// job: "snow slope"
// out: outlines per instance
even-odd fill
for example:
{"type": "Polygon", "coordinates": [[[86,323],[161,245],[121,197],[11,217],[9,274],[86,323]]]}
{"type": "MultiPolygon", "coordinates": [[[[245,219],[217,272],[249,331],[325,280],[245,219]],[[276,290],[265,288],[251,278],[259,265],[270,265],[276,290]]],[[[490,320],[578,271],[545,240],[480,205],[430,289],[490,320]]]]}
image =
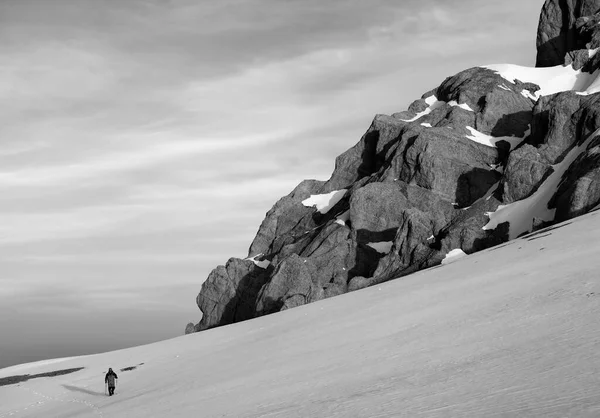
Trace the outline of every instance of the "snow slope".
{"type": "Polygon", "coordinates": [[[598,277],[600,241],[600,216],[595,213],[463,258],[447,265],[421,271],[405,278],[265,317],[149,345],[102,354],[0,369],[0,378],[22,373],[37,373],[82,366],[85,370],[57,377],[35,379],[16,385],[0,386],[0,418],[10,417],[213,417],[498,417],[502,416],[571,417],[600,417],[600,392],[597,385],[600,373],[600,281],[598,277]],[[116,397],[104,396],[103,376],[109,366],[119,373],[116,397]],[[139,365],[134,371],[120,372],[121,368],[139,365]]]}

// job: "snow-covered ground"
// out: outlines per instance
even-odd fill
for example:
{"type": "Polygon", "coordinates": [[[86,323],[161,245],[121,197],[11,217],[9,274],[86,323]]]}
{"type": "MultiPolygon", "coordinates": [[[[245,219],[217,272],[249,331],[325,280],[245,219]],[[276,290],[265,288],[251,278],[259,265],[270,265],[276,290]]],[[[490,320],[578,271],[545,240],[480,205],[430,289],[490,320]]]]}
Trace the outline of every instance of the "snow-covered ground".
{"type": "Polygon", "coordinates": [[[0,370],[0,377],[82,367],[86,369],[64,376],[34,379],[16,385],[0,386],[0,417],[219,417],[490,417],[527,416],[550,417],[600,417],[600,355],[600,282],[598,278],[600,241],[600,211],[563,224],[469,256],[447,265],[422,271],[402,279],[255,320],[148,345],[96,355],[18,366],[0,370]],[[115,397],[104,396],[104,374],[110,366],[120,375],[115,397]],[[123,372],[119,369],[138,365],[135,370],[123,372]]]}

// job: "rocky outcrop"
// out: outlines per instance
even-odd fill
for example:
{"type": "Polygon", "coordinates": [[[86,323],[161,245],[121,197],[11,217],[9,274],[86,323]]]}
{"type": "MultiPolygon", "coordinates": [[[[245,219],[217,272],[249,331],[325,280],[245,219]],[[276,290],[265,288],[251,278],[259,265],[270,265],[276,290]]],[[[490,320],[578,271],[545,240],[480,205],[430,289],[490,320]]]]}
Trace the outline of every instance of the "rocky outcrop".
{"type": "Polygon", "coordinates": [[[595,18],[595,14],[600,10],[600,0],[546,0],[541,13],[537,37],[537,51],[536,67],[547,67],[565,64],[565,56],[570,52],[585,49],[587,43],[592,40],[595,31],[590,30],[586,23],[595,18]]]}
{"type": "Polygon", "coordinates": [[[528,197],[535,192],[544,179],[552,172],[551,163],[537,148],[529,144],[525,144],[510,154],[503,179],[504,189],[504,202],[511,203],[528,197]]]}
{"type": "Polygon", "coordinates": [[[218,326],[250,319],[256,316],[255,311],[256,301],[263,284],[269,280],[269,269],[263,269],[251,261],[232,258],[224,266],[220,266],[213,270],[202,286],[202,290],[197,297],[197,304],[204,316],[196,328],[200,331],[218,326]]]}
{"type": "Polygon", "coordinates": [[[197,331],[196,326],[194,323],[188,323],[185,329],[185,335],[192,334],[190,333],[194,333],[197,331]]]}
{"type": "Polygon", "coordinates": [[[249,250],[248,260],[232,259],[209,274],[196,300],[204,316],[195,329],[201,330],[266,315],[391,280],[425,268],[439,265],[451,251],[460,249],[467,255],[515,238],[514,224],[530,230],[586,213],[600,204],[600,138],[600,93],[589,94],[600,88],[600,80],[591,75],[600,67],[600,59],[591,48],[600,47],[599,1],[548,0],[543,8],[538,35],[538,66],[568,64],[582,71],[576,74],[569,65],[557,93],[542,96],[543,88],[535,83],[548,83],[545,70],[530,69],[516,75],[514,66],[507,75],[500,69],[475,67],[448,78],[410,105],[407,110],[389,115],[377,115],[359,142],[337,158],[334,171],[328,181],[306,180],[277,202],[267,214],[249,250]],[[338,196],[330,205],[311,206],[316,194],[320,201],[338,196]],[[570,87],[563,80],[574,79],[570,87]],[[512,218],[510,208],[518,208],[512,218]]]}
{"type": "Polygon", "coordinates": [[[571,166],[570,170],[565,176],[565,180],[558,189],[551,204],[556,210],[556,221],[560,222],[586,213],[600,205],[600,136],[598,139],[592,142],[588,147],[571,166]]]}
{"type": "Polygon", "coordinates": [[[267,214],[266,217],[262,223],[256,236],[250,247],[249,253],[252,256],[264,253],[272,252],[272,247],[275,243],[276,238],[280,238],[278,244],[281,244],[281,237],[288,235],[293,235],[295,230],[308,229],[316,226],[310,215],[315,211],[298,204],[298,203],[314,194],[318,194],[323,188],[324,182],[313,180],[307,180],[302,182],[288,195],[279,200],[267,214]],[[299,225],[300,219],[304,219],[305,224],[299,225]]]}
{"type": "Polygon", "coordinates": [[[587,20],[593,17],[600,9],[600,0],[546,0],[541,13],[537,37],[537,52],[536,67],[551,67],[557,65],[562,65],[565,61],[565,55],[569,52],[585,48],[586,44],[591,38],[581,36],[582,32],[589,35],[589,31],[581,31],[587,20]]]}

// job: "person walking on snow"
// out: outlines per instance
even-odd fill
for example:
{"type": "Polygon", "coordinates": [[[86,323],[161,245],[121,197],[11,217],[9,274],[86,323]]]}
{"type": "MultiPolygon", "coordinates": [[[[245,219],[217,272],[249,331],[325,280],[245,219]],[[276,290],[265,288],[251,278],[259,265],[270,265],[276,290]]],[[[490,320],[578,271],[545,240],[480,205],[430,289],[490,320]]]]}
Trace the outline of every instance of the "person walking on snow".
{"type": "Polygon", "coordinates": [[[109,396],[112,396],[114,394],[116,379],[118,379],[118,377],[116,373],[110,367],[108,372],[105,376],[105,384],[109,384],[108,385],[109,396]]]}

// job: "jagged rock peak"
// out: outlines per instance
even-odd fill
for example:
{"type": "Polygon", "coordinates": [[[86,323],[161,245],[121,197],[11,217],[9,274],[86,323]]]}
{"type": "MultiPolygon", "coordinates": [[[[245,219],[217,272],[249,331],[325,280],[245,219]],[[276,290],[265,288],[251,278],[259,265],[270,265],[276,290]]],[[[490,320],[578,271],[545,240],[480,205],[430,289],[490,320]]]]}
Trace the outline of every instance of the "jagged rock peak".
{"type": "Polygon", "coordinates": [[[588,45],[594,38],[590,25],[591,21],[595,24],[598,18],[597,14],[600,10],[600,0],[546,0],[541,12],[537,36],[537,52],[536,67],[550,67],[564,64],[566,54],[579,50],[595,48],[598,45],[588,45]]]}

